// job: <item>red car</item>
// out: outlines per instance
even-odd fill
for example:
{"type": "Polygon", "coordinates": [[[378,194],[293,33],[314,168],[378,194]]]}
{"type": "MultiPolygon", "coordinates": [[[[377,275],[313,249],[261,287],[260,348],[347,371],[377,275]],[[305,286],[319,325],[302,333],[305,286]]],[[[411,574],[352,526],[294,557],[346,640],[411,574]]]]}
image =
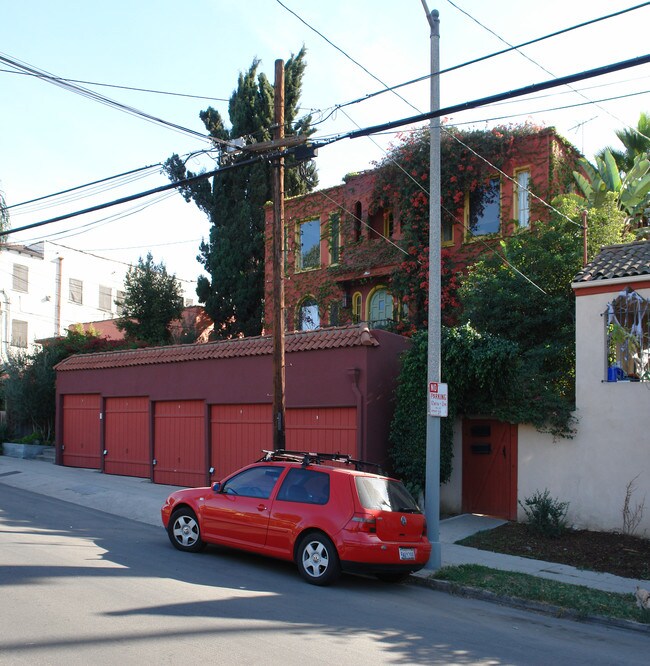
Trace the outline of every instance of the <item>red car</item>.
{"type": "Polygon", "coordinates": [[[427,539],[425,517],[403,484],[398,480],[366,471],[368,464],[340,455],[285,451],[267,452],[262,459],[238,471],[211,487],[179,490],[169,496],[162,508],[162,520],[172,544],[181,551],[199,551],[208,543],[232,547],[295,562],[302,577],[312,584],[325,585],[334,581],[342,572],[373,574],[385,581],[397,581],[422,568],[428,560],[432,546],[427,539]]]}

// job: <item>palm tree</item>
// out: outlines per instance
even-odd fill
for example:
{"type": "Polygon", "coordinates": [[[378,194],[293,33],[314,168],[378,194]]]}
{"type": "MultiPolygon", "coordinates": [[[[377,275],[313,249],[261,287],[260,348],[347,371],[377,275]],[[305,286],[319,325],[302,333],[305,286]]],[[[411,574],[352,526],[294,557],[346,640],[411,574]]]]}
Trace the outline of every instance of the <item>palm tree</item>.
{"type": "Polygon", "coordinates": [[[597,157],[603,159],[606,151],[611,153],[620,171],[627,174],[633,167],[635,158],[640,155],[647,157],[650,156],[650,114],[645,112],[641,112],[636,128],[628,127],[614,132],[626,150],[623,151],[608,147],[598,153],[597,157]]]}

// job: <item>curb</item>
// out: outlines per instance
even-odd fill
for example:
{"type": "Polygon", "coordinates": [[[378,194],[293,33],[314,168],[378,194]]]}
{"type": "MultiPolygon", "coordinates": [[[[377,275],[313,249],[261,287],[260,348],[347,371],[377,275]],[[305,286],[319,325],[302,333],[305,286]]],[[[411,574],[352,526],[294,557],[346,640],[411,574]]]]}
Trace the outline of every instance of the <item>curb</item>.
{"type": "Polygon", "coordinates": [[[630,620],[600,616],[584,615],[573,610],[540,602],[504,595],[500,595],[490,591],[461,585],[457,583],[411,575],[406,582],[411,584],[462,597],[476,599],[509,606],[518,609],[541,613],[555,617],[570,619],[576,621],[630,630],[650,635],[650,625],[643,624],[630,620]]]}

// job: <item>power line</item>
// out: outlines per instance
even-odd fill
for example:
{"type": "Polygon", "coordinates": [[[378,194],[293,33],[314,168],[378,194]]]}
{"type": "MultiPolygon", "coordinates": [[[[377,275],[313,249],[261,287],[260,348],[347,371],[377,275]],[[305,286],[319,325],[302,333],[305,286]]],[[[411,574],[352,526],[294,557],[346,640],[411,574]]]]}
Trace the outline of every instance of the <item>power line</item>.
{"type": "MultiPolygon", "coordinates": [[[[76,83],[125,90],[150,93],[169,96],[174,96],[211,101],[228,102],[230,99],[207,96],[189,94],[136,87],[121,85],[65,78],[60,77],[60,80],[67,83],[76,83]]],[[[10,70],[0,68],[0,72],[38,77],[38,75],[27,72],[10,70]]]]}
{"type": "MultiPolygon", "coordinates": [[[[533,39],[514,46],[510,45],[505,49],[498,51],[440,70],[437,75],[445,74],[507,53],[583,27],[618,16],[619,15],[650,5],[650,2],[646,2],[639,5],[594,19],[539,37],[533,39]]],[[[335,106],[330,113],[322,122],[331,116],[337,109],[359,103],[373,98],[388,92],[393,92],[400,88],[422,82],[431,78],[431,74],[427,74],[417,78],[406,81],[390,87],[386,86],[382,90],[371,93],[359,98],[335,106]]]]}
{"type": "Polygon", "coordinates": [[[80,86],[69,83],[57,76],[11,57],[6,54],[0,53],[0,61],[20,71],[29,73],[42,80],[74,93],[132,115],[142,118],[146,121],[166,127],[175,131],[193,136],[212,143],[218,143],[224,145],[229,145],[227,141],[222,140],[165,120],[116,101],[80,86]]]}
{"type": "Polygon", "coordinates": [[[491,104],[500,101],[530,94],[536,92],[603,75],[645,64],[650,63],[650,53],[642,56],[597,68],[535,84],[458,104],[452,106],[406,118],[377,125],[361,130],[349,132],[341,135],[336,140],[344,138],[355,138],[428,120],[434,118],[491,104]]]}

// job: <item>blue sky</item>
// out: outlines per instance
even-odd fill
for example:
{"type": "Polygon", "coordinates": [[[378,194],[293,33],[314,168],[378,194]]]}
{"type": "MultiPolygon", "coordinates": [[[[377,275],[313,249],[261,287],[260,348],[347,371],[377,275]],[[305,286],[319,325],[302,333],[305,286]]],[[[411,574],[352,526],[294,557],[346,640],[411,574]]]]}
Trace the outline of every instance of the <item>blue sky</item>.
{"type": "MultiPolygon", "coordinates": [[[[301,104],[318,120],[336,105],[382,90],[381,84],[295,17],[275,0],[190,0],[183,4],[167,0],[100,3],[81,1],[15,3],[1,1],[2,54],[64,78],[227,99],[235,88],[238,74],[259,57],[261,70],[273,81],[274,61],[307,47],[307,67],[301,104]]],[[[0,187],[10,205],[164,160],[173,153],[184,154],[207,147],[204,141],[129,115],[0,65],[0,187]]],[[[129,263],[150,252],[179,277],[193,281],[202,269],[195,259],[199,241],[209,232],[207,217],[174,193],[161,201],[151,199],[92,214],[11,236],[12,243],[46,239],[129,263]]],[[[650,6],[619,17],[447,74],[441,78],[441,105],[449,105],[646,54],[650,6]]],[[[429,71],[429,29],[421,0],[332,0],[317,2],[282,0],[284,4],[383,82],[392,85],[424,75],[429,71]]],[[[458,114],[447,122],[487,127],[497,122],[530,122],[555,127],[588,156],[616,140],[614,130],[636,124],[640,111],[650,111],[650,65],[645,65],[575,85],[581,94],[562,87],[540,96],[458,114]],[[611,96],[621,99],[591,103],[611,96]]],[[[441,22],[441,66],[445,68],[506,48],[500,37],[513,45],[632,6],[634,2],[605,1],[455,0],[428,0],[429,9],[439,9],[441,22]]],[[[427,82],[400,89],[409,104],[388,93],[338,111],[319,126],[316,138],[409,116],[430,108],[427,82]]],[[[89,89],[168,121],[204,133],[198,112],[211,104],[227,119],[227,102],[164,95],[85,85],[89,89]]],[[[346,173],[369,168],[397,138],[395,133],[368,138],[346,139],[321,150],[317,161],[322,186],[336,185],[346,173]]],[[[55,207],[11,211],[14,228],[168,183],[155,168],[150,176],[55,207]]],[[[190,169],[211,168],[210,160],[190,161],[190,169]]]]}

